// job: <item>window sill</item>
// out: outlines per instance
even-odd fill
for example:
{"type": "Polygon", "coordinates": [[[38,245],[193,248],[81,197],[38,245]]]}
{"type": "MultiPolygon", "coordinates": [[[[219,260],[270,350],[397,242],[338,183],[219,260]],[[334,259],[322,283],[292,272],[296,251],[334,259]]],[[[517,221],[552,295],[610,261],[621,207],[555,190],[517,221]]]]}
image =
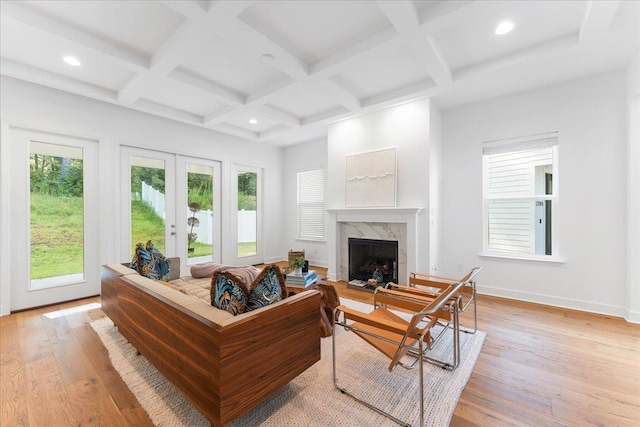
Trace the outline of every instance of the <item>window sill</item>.
{"type": "Polygon", "coordinates": [[[304,241],[320,243],[326,243],[326,239],[322,238],[303,237],[296,237],[295,241],[304,241]]]}
{"type": "Polygon", "coordinates": [[[560,264],[564,264],[565,262],[564,258],[549,256],[521,255],[509,254],[493,253],[487,252],[483,252],[478,255],[484,258],[495,258],[512,260],[523,261],[530,261],[539,262],[560,264]]]}

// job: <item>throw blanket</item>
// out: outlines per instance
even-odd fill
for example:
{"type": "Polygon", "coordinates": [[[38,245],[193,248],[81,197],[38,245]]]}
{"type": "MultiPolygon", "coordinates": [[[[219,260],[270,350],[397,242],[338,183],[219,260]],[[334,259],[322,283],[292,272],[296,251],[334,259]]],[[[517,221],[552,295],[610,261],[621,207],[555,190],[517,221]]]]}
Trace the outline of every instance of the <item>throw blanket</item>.
{"type": "Polygon", "coordinates": [[[191,276],[195,278],[202,278],[206,277],[211,278],[216,271],[223,269],[228,271],[237,277],[242,279],[245,283],[249,287],[259,273],[259,269],[253,266],[235,266],[218,264],[210,262],[192,265],[191,270],[191,276]]]}

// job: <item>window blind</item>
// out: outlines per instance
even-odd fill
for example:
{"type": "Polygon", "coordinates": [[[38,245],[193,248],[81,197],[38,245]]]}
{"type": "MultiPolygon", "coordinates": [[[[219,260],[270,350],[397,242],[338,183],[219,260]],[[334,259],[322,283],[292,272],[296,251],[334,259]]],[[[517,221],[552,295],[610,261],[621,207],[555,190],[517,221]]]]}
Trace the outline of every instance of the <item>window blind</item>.
{"type": "Polygon", "coordinates": [[[298,183],[298,238],[305,239],[324,239],[324,169],[301,172],[297,173],[298,183]]]}

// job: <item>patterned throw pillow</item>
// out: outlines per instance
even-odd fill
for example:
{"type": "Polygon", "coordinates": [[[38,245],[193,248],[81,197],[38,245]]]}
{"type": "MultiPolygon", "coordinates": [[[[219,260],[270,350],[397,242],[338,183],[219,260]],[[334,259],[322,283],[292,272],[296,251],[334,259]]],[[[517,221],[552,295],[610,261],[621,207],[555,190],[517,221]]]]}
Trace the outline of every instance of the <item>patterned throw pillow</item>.
{"type": "Polygon", "coordinates": [[[271,304],[287,297],[287,291],[285,281],[279,267],[275,264],[270,264],[264,268],[262,272],[258,275],[252,284],[245,313],[271,304]]]}
{"type": "Polygon", "coordinates": [[[170,274],[170,263],[157,248],[155,248],[150,239],[144,247],[141,242],[137,244],[133,258],[130,267],[135,270],[141,275],[156,280],[168,282],[170,274]]]}
{"type": "Polygon", "coordinates": [[[225,270],[218,270],[213,274],[211,285],[211,305],[219,309],[229,312],[235,316],[244,312],[247,304],[249,293],[242,280],[225,270]]]}

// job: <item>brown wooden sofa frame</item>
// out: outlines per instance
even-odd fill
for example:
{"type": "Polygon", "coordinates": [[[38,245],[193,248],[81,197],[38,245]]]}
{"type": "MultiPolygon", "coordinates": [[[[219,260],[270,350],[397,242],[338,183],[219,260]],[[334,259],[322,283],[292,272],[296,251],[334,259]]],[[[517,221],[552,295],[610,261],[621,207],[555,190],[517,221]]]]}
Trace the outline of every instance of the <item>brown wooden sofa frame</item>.
{"type": "Polygon", "coordinates": [[[315,363],[320,359],[320,329],[318,323],[320,296],[318,291],[310,290],[288,298],[275,304],[218,324],[197,311],[217,310],[198,301],[195,312],[189,308],[192,298],[172,289],[178,296],[168,298],[138,283],[117,269],[102,266],[102,309],[118,328],[119,332],[151,363],[215,426],[225,425],[239,418],[315,363]]]}

